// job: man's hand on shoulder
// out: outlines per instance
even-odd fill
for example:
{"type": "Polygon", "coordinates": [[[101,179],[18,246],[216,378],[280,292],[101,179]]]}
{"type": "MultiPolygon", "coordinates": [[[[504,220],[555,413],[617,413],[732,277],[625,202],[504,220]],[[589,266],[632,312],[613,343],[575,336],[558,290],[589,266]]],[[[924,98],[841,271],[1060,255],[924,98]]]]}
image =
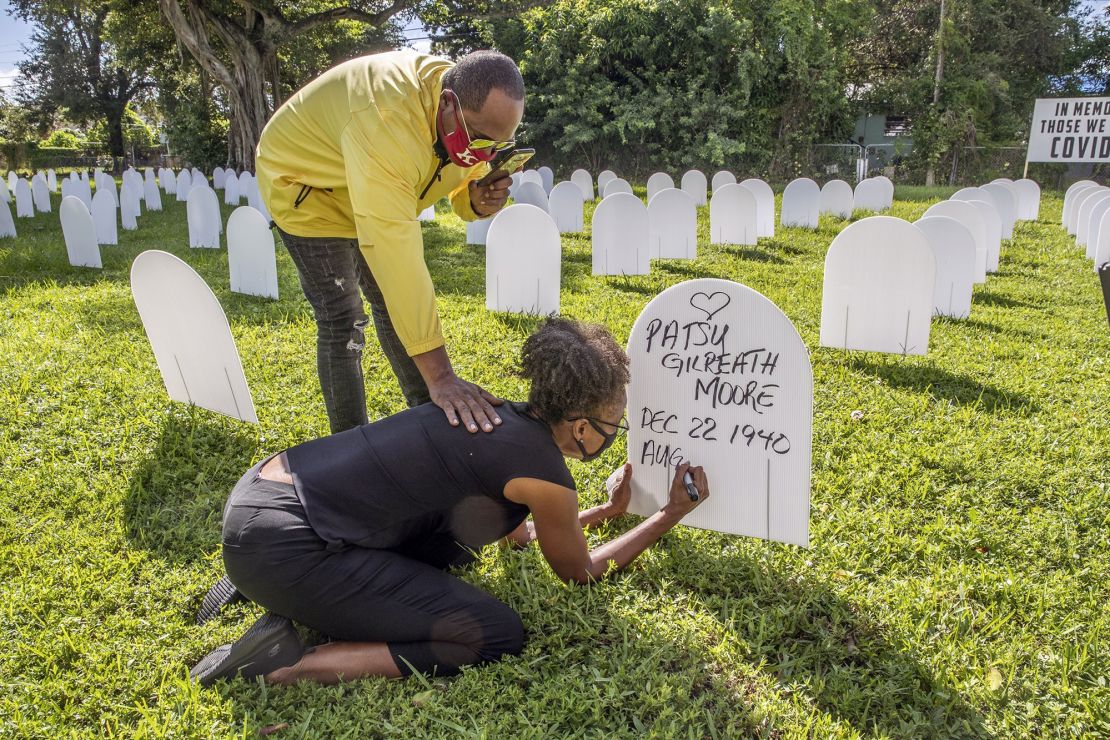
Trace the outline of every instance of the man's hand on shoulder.
{"type": "Polygon", "coordinates": [[[471,205],[475,213],[481,217],[487,217],[496,213],[504,207],[509,196],[509,188],[511,184],[511,177],[507,175],[484,186],[479,186],[476,181],[470,181],[469,190],[471,205]]]}

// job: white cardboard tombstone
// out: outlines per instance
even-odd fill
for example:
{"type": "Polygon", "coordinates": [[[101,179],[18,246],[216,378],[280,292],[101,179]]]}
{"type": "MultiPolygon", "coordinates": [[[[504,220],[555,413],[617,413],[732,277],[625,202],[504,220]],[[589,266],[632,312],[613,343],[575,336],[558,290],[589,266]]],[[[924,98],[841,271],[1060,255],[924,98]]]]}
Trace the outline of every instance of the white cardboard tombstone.
{"type": "Polygon", "coordinates": [[[162,211],[162,206],[160,192],[154,178],[148,180],[144,180],[143,193],[143,199],[146,205],[147,211],[162,211]]]}
{"type": "Polygon", "coordinates": [[[892,181],[887,177],[883,175],[879,175],[872,178],[880,183],[883,189],[884,196],[883,205],[883,210],[889,210],[893,205],[895,191],[895,187],[892,181]]]}
{"type": "Polygon", "coordinates": [[[159,178],[164,192],[168,195],[176,195],[177,189],[177,178],[174,172],[170,168],[166,168],[161,171],[159,178]]]}
{"type": "Polygon", "coordinates": [[[36,211],[43,213],[48,213],[52,211],[51,206],[49,190],[45,177],[41,173],[35,175],[32,181],[32,191],[33,199],[36,211]]]}
{"type": "Polygon", "coordinates": [[[131,217],[136,218],[141,217],[141,185],[137,186],[132,179],[127,179],[123,184],[120,190],[120,208],[122,213],[130,214],[131,217]]]}
{"type": "Polygon", "coordinates": [[[597,275],[641,275],[650,273],[650,251],[647,206],[635,195],[621,192],[613,194],[603,199],[594,212],[592,223],[592,274],[597,275]]]}
{"type": "Polygon", "coordinates": [[[230,288],[234,292],[275,299],[279,297],[274,237],[267,220],[255,209],[249,206],[241,206],[234,211],[228,219],[227,230],[228,255],[230,276],[230,288]]]}
{"type": "Polygon", "coordinates": [[[1110,210],[1103,215],[1101,224],[1098,230],[1098,235],[1092,251],[1093,252],[1094,268],[1097,274],[1100,267],[1107,262],[1110,262],[1110,210]]]}
{"type": "Polygon", "coordinates": [[[854,193],[851,185],[843,180],[835,179],[827,182],[821,187],[819,203],[819,213],[832,215],[841,219],[847,219],[851,217],[854,209],[854,193]]]}
{"type": "Polygon", "coordinates": [[[93,208],[91,212],[94,224],[96,239],[99,245],[118,245],[118,234],[116,214],[117,209],[111,195],[108,191],[98,189],[93,198],[93,208]]]}
{"type": "Polygon", "coordinates": [[[56,172],[53,168],[52,169],[47,170],[47,183],[49,188],[52,193],[56,193],[58,190],[58,182],[56,172]]]}
{"type": "Polygon", "coordinates": [[[799,178],[788,183],[783,192],[780,217],[781,226],[814,229],[818,228],[819,218],[820,188],[814,180],[807,178],[799,178]]]}
{"type": "Polygon", "coordinates": [[[92,194],[90,182],[87,175],[79,180],[73,185],[73,194],[81,199],[87,209],[91,210],[92,202],[92,194]]]}
{"type": "Polygon", "coordinates": [[[1097,187],[1098,184],[1090,180],[1079,180],[1068,187],[1065,193],[1063,210],[1060,222],[1066,226],[1070,212],[1070,205],[1074,196],[1081,190],[1090,187],[1097,187]]]}
{"type": "Polygon", "coordinates": [[[187,217],[190,248],[220,248],[221,217],[217,196],[210,187],[198,187],[192,188],[187,201],[187,217]]]}
{"type": "Polygon", "coordinates": [[[17,217],[33,217],[35,213],[34,209],[33,196],[30,185],[26,179],[20,177],[15,185],[16,213],[17,217]]]}
{"type": "Polygon", "coordinates": [[[888,189],[886,183],[876,178],[869,178],[860,181],[856,186],[854,192],[854,208],[878,212],[886,211],[887,193],[888,189]]]}
{"type": "Polygon", "coordinates": [[[715,173],[711,180],[710,188],[712,193],[716,193],[717,190],[724,185],[729,184],[733,184],[737,182],[735,175],[731,172],[722,170],[715,173]]]}
{"type": "Polygon", "coordinates": [[[924,232],[933,250],[936,263],[936,274],[934,287],[933,308],[935,314],[960,319],[969,317],[977,259],[975,238],[967,227],[955,219],[942,216],[928,216],[918,220],[913,224],[924,232]]]}
{"type": "Polygon", "coordinates": [[[706,205],[708,201],[707,194],[707,179],[704,173],[698,170],[690,170],[683,174],[681,181],[680,188],[689,194],[694,198],[695,202],[698,206],[702,206],[706,205]]]}
{"type": "Polygon", "coordinates": [[[224,188],[227,177],[229,173],[234,174],[234,170],[226,170],[220,166],[216,166],[213,171],[212,180],[213,188],[217,190],[221,190],[224,188]]]}
{"type": "Polygon", "coordinates": [[[191,167],[191,178],[194,185],[198,181],[204,181],[205,184],[208,185],[207,179],[203,173],[196,167],[191,167]]]}
{"type": "Polygon", "coordinates": [[[12,198],[7,186],[6,179],[0,177],[0,201],[6,204],[10,203],[12,198]]]}
{"type": "Polygon", "coordinates": [[[591,174],[587,171],[583,169],[576,169],[571,176],[571,181],[579,187],[583,194],[584,200],[591,201],[595,199],[593,181],[591,174]]]}
{"type": "MultiPolygon", "coordinates": [[[[429,221],[435,221],[436,217],[435,206],[433,204],[421,211],[417,216],[417,220],[422,222],[429,221]]],[[[225,193],[226,191],[226,184],[225,186],[225,193]]],[[[230,183],[230,177],[228,181],[230,183]]]]}
{"type": "Polygon", "coordinates": [[[989,253],[987,225],[983,215],[975,205],[966,201],[949,200],[939,202],[928,208],[923,217],[944,217],[954,219],[966,227],[972,235],[975,248],[975,262],[973,274],[973,283],[986,283],[986,271],[989,253]]]}
{"type": "Polygon", "coordinates": [[[991,274],[998,270],[1000,262],[1001,236],[1001,221],[993,204],[980,200],[967,201],[978,209],[985,225],[987,245],[987,254],[986,271],[991,274]]]}
{"type": "Polygon", "coordinates": [[[240,185],[239,180],[233,171],[225,176],[223,185],[224,197],[224,204],[228,205],[237,206],[240,204],[240,185]]]}
{"type": "Polygon", "coordinates": [[[657,172],[648,177],[646,188],[647,201],[649,204],[658,193],[668,189],[674,189],[675,185],[673,180],[669,174],[661,172],[657,172]]]}
{"type": "Polygon", "coordinates": [[[549,167],[545,165],[538,168],[538,172],[541,178],[541,184],[546,192],[549,196],[554,186],[554,171],[549,167]]]}
{"type": "Polygon", "coordinates": [[[612,170],[604,170],[598,175],[596,184],[598,197],[599,198],[603,197],[604,189],[605,185],[611,180],[616,178],[617,176],[612,170]]]}
{"type": "Polygon", "coordinates": [[[648,206],[649,246],[651,259],[695,259],[697,255],[697,208],[692,197],[683,191],[672,187],[661,191],[650,199],[648,206]]]}
{"type": "Polygon", "coordinates": [[[62,199],[59,212],[63,235],[70,263],[75,266],[101,268],[102,264],[95,228],[92,217],[82,200],[74,196],[69,196],[62,199]]]}
{"type": "Polygon", "coordinates": [[[738,184],[724,184],[716,191],[710,203],[710,244],[755,245],[758,240],[758,204],[755,196],[750,189],[738,184]]]}
{"type": "Polygon", "coordinates": [[[616,193],[622,193],[633,194],[633,190],[630,184],[625,180],[621,178],[613,178],[606,183],[603,192],[603,198],[608,197],[616,193]]]}
{"type": "Polygon", "coordinates": [[[14,191],[18,176],[16,172],[10,169],[7,173],[7,184],[10,191],[14,191]]]}
{"type": "Polygon", "coordinates": [[[1022,179],[1015,182],[1015,187],[1019,193],[1019,205],[1020,217],[1022,220],[1035,221],[1039,219],[1039,213],[1041,193],[1039,185],[1034,181],[1030,179],[1022,179]]]}
{"type": "Polygon", "coordinates": [[[1075,217],[1076,225],[1075,242],[1077,246],[1086,248],[1088,242],[1090,219],[1091,213],[1100,203],[1110,197],[1110,187],[1096,192],[1079,203],[1075,217]]]}
{"type": "Polygon", "coordinates": [[[192,186],[192,176],[188,169],[183,169],[177,174],[176,191],[176,200],[180,202],[188,200],[188,196],[192,186]]]}
{"type": "Polygon", "coordinates": [[[1089,186],[1078,190],[1072,195],[1065,225],[1069,235],[1074,236],[1077,234],[1078,226],[1078,213],[1083,204],[1088,198],[1093,197],[1107,190],[1104,186],[1089,186]]]}
{"type": "Polygon", "coordinates": [[[754,178],[750,178],[738,183],[743,187],[747,188],[755,195],[757,204],[757,237],[773,237],[775,232],[775,208],[774,193],[771,187],[764,181],[754,178]]]}
{"type": "Polygon", "coordinates": [[[487,241],[487,234],[493,218],[485,218],[472,221],[466,223],[466,243],[476,245],[485,245],[487,241]]]}
{"type": "Polygon", "coordinates": [[[492,219],[486,239],[486,306],[488,310],[539,315],[558,313],[560,296],[561,240],[555,223],[547,212],[530,204],[515,204],[504,209],[492,219]]]}
{"type": "Polygon", "coordinates": [[[530,180],[524,180],[517,189],[515,195],[513,196],[515,203],[532,205],[545,211],[549,211],[549,203],[547,194],[544,191],[542,185],[530,180]]]}
{"type": "Polygon", "coordinates": [[[510,178],[511,182],[509,188],[509,197],[513,198],[522,181],[522,172],[518,171],[511,174],[510,178]]]}
{"type": "Polygon", "coordinates": [[[1002,227],[1002,239],[1013,239],[1013,230],[1017,220],[1017,200],[1009,187],[1000,183],[992,183],[979,188],[993,196],[995,205],[998,210],[1002,227]]]}
{"type": "Polygon", "coordinates": [[[628,458],[633,467],[630,512],[648,517],[665,505],[677,464],[685,461],[704,467],[713,495],[682,520],[688,526],[807,546],[811,471],[813,384],[808,351],[791,321],[765,296],[739,283],[716,279],[697,279],[676,284],[652,299],[635,322],[627,345],[632,369],[628,392],[628,458]]]}
{"type": "Polygon", "coordinates": [[[567,180],[554,185],[549,194],[548,210],[560,233],[578,233],[584,230],[584,207],[585,201],[581,191],[577,185],[567,180]]]}
{"type": "Polygon", "coordinates": [[[820,337],[821,346],[843,349],[919,355],[927,353],[935,287],[936,263],[932,248],[924,233],[914,225],[898,218],[876,215],[851,224],[835,237],[826,255],[824,275],[820,337]]]}
{"type": "Polygon", "coordinates": [[[164,383],[171,400],[188,403],[248,422],[257,423],[256,413],[226,316],[211,289],[189,265],[175,256],[165,252],[153,250],[144,252],[135,259],[131,271],[132,293],[164,383]]]}
{"type": "Polygon", "coordinates": [[[0,238],[11,237],[17,237],[17,232],[14,220],[8,203],[4,202],[0,202],[0,238]]]}
{"type": "Polygon", "coordinates": [[[538,170],[533,169],[523,170],[521,177],[521,184],[531,182],[543,188],[543,179],[538,170]]]}
{"type": "Polygon", "coordinates": [[[1104,216],[1110,209],[1110,196],[1099,199],[1091,210],[1087,220],[1086,232],[1085,253],[1089,259],[1094,259],[1099,241],[1101,237],[1100,233],[1104,216]]]}

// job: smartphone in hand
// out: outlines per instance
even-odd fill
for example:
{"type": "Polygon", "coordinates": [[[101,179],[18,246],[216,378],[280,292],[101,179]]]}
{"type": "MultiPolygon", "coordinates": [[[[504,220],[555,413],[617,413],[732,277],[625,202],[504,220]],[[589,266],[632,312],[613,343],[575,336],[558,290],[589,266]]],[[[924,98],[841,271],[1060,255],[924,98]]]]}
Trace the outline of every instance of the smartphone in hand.
{"type": "Polygon", "coordinates": [[[477,186],[484,186],[494,181],[510,175],[519,169],[529,160],[534,156],[536,150],[529,148],[515,149],[495,166],[492,171],[477,181],[477,186]]]}

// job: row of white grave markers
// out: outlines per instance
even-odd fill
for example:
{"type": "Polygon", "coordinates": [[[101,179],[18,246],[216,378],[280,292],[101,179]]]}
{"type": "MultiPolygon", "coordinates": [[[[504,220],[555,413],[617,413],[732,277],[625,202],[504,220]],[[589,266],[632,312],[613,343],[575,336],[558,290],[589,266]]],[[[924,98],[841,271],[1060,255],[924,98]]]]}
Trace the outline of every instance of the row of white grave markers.
{"type": "Polygon", "coordinates": [[[1065,194],[1061,223],[1069,235],[1076,236],[1076,246],[1083,249],[1086,258],[1092,262],[1093,268],[1097,274],[1101,267],[1110,261],[1110,188],[1089,180],[1081,180],[1069,186],[1065,194]]]}

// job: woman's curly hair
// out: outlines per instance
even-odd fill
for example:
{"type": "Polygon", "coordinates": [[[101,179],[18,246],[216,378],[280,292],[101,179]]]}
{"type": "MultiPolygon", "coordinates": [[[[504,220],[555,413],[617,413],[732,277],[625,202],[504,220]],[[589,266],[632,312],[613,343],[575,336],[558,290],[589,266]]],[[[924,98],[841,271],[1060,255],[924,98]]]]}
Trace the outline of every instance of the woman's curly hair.
{"type": "Polygon", "coordinates": [[[578,416],[594,414],[599,409],[614,400],[629,381],[629,359],[605,327],[599,325],[583,323],[561,318],[549,318],[524,342],[521,359],[521,375],[530,381],[529,405],[542,419],[550,424],[578,416]]]}

